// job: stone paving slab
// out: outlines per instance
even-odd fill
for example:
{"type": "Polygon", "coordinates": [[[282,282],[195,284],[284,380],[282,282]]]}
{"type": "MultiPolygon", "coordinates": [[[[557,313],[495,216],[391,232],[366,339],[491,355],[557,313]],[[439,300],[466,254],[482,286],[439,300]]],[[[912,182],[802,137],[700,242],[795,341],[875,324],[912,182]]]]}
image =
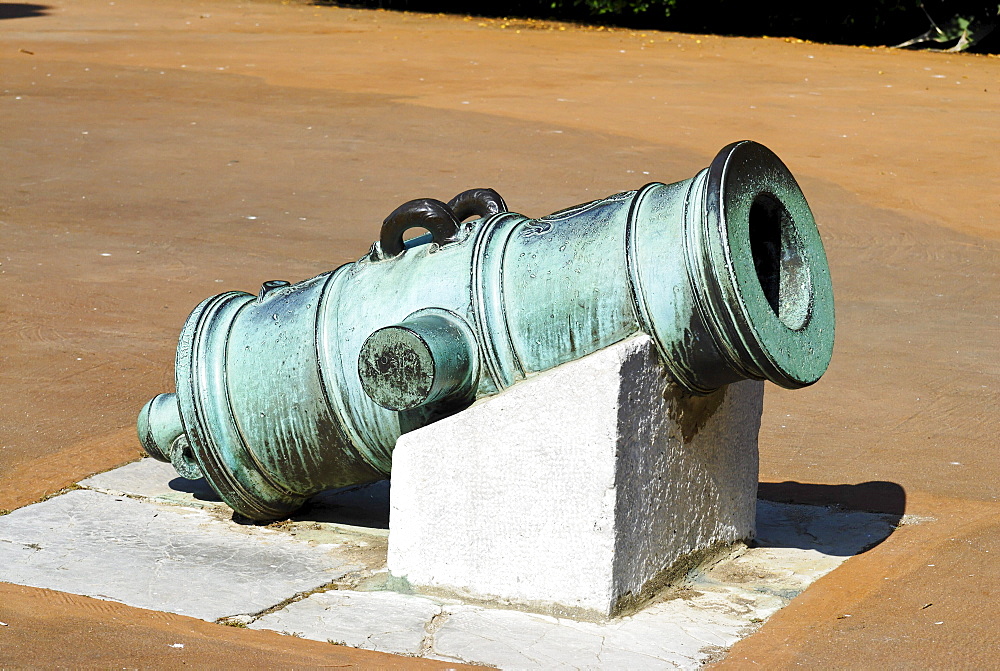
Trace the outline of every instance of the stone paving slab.
{"type": "Polygon", "coordinates": [[[742,639],[814,581],[838,566],[848,557],[885,538],[893,530],[896,517],[807,506],[758,501],[758,546],[736,550],[716,563],[691,573],[683,585],[664,592],[660,599],[634,615],[603,622],[580,622],[568,619],[469,604],[427,596],[353,591],[326,592],[292,603],[251,623],[252,628],[271,629],[317,640],[344,640],[348,645],[404,654],[417,654],[448,661],[485,664],[508,668],[696,668],[742,639]],[[406,618],[410,623],[409,638],[396,628],[406,618]]]}
{"type": "Polygon", "coordinates": [[[77,483],[82,487],[110,494],[136,496],[157,501],[195,507],[207,507],[222,501],[204,479],[193,481],[180,478],[171,464],[148,458],[144,458],[115,469],[94,475],[77,483]]]}
{"type": "Polygon", "coordinates": [[[388,591],[398,583],[385,571],[388,483],[327,493],[293,519],[264,526],[244,525],[199,482],[178,481],[169,465],[146,459],[80,482],[84,490],[71,491],[0,517],[0,580],[114,600],[131,605],[213,620],[234,618],[248,626],[379,651],[516,668],[693,668],[703,664],[747,635],[809,585],[853,555],[885,539],[894,529],[899,517],[758,500],[756,547],[740,548],[691,574],[634,615],[603,622],[581,622],[430,595],[388,591]]]}
{"type": "Polygon", "coordinates": [[[388,651],[403,654],[419,654],[426,635],[425,627],[443,610],[433,599],[390,592],[361,592],[349,590],[335,590],[317,594],[249,624],[252,629],[268,629],[365,649],[388,651]]]}
{"type": "Polygon", "coordinates": [[[117,601],[139,607],[187,615],[209,620],[245,613],[257,613],[302,592],[310,591],[359,568],[308,544],[281,537],[269,529],[241,528],[198,509],[165,506],[91,491],[72,491],[0,517],[0,580],[117,601]]]}
{"type": "MultiPolygon", "coordinates": [[[[145,458],[116,469],[92,476],[81,481],[80,486],[107,493],[134,496],[154,501],[188,506],[214,508],[231,512],[205,480],[201,479],[192,481],[179,477],[171,464],[145,458]]],[[[305,520],[329,524],[355,531],[381,536],[388,536],[389,496],[389,480],[384,480],[370,485],[354,486],[322,493],[312,498],[303,509],[293,516],[292,520],[305,520]]]]}
{"type": "Polygon", "coordinates": [[[270,629],[317,640],[344,640],[348,645],[404,654],[417,654],[442,660],[493,665],[503,668],[696,668],[743,638],[812,583],[851,556],[891,534],[897,517],[819,507],[758,501],[758,546],[739,549],[712,565],[693,572],[682,586],[667,591],[660,599],[632,616],[596,623],[475,605],[428,596],[342,590],[313,595],[262,617],[251,624],[251,628],[270,629]],[[410,624],[409,638],[397,628],[407,619],[410,624]]]}
{"type": "Polygon", "coordinates": [[[692,611],[686,618],[675,609],[668,606],[655,609],[644,617],[624,618],[604,624],[571,621],[510,611],[483,609],[463,609],[449,615],[435,636],[434,649],[441,659],[467,659],[484,661],[506,668],[675,668],[679,666],[697,666],[705,649],[728,647],[741,637],[739,632],[746,627],[742,621],[716,622],[708,621],[693,606],[686,609],[692,611]]]}

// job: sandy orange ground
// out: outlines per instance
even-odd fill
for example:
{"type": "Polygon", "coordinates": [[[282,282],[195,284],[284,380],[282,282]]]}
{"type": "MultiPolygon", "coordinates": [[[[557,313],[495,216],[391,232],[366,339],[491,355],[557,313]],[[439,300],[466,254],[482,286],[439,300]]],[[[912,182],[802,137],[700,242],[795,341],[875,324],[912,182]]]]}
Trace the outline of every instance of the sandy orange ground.
{"type": "MultiPolygon", "coordinates": [[[[796,501],[856,490],[813,486],[870,483],[849,504],[935,518],[901,530],[820,581],[732,651],[722,666],[995,666],[1000,626],[1000,483],[997,466],[1000,329],[1000,114],[1000,58],[816,45],[778,39],[734,39],[386,13],[293,4],[167,0],[65,0],[29,16],[0,19],[0,330],[4,339],[0,377],[0,509],[23,506],[92,473],[139,457],[133,418],[147,397],[172,388],[172,352],[181,323],[198,300],[227,288],[253,291],[266,279],[300,280],[361,256],[375,237],[382,218],[404,199],[427,196],[445,199],[473,185],[495,187],[513,209],[535,216],[651,181],[689,178],[730,141],[751,137],[773,148],[799,178],[819,222],[830,260],[837,300],[837,346],[830,372],[816,387],[794,393],[769,387],[761,439],[761,479],[781,483],[796,501]]],[[[308,659],[318,645],[114,606],[85,606],[87,600],[6,586],[0,606],[0,664],[174,664],[167,651],[138,653],[140,642],[174,624],[206,643],[221,666],[268,657],[274,665],[308,659]],[[135,617],[136,627],[121,628],[118,612],[135,617]],[[116,634],[82,637],[88,627],[116,634]]]]}

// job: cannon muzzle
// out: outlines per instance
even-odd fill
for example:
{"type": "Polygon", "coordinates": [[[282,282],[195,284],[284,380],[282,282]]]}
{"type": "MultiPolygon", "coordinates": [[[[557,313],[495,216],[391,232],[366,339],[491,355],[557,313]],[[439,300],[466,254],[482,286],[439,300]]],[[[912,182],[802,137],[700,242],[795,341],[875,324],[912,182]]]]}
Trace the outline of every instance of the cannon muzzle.
{"type": "Polygon", "coordinates": [[[833,298],[826,256],[810,209],[792,174],[770,150],[747,140],[725,147],[708,167],[690,179],[672,184],[655,183],[536,219],[509,212],[502,198],[489,188],[464,192],[448,203],[426,198],[403,204],[384,221],[380,239],[362,259],[300,283],[266,281],[257,295],[230,291],[204,300],[185,321],[176,352],[176,393],[157,396],[139,413],[139,437],[150,456],[172,463],[183,478],[204,477],[236,512],[258,521],[286,516],[319,491],[388,477],[396,438],[535,374],[610,345],[641,331],[650,334],[673,381],[690,394],[705,394],[741,379],[765,379],[790,389],[815,383],[828,367],[834,342],[833,298]],[[428,234],[404,242],[406,230],[424,228],[428,234]]]}

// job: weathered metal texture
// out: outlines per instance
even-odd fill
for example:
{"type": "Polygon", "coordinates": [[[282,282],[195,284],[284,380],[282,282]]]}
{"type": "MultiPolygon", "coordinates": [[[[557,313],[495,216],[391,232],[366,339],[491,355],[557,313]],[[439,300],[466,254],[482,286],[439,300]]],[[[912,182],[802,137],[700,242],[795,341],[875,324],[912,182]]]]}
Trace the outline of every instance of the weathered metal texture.
{"type": "Polygon", "coordinates": [[[384,222],[381,240],[360,261],[296,284],[268,281],[257,296],[234,291],[206,299],[189,317],[180,336],[176,362],[177,392],[156,397],[140,412],[138,433],[149,455],[173,463],[183,478],[202,474],[238,514],[261,520],[286,516],[318,491],[387,477],[396,438],[534,374],[611,345],[641,330],[653,336],[664,364],[678,384],[692,394],[703,394],[740,379],[767,379],[791,389],[819,380],[831,358],[834,336],[833,296],[825,254],[809,206],[788,169],[765,147],[746,140],[724,148],[710,166],[691,179],[672,184],[655,183],[534,220],[508,211],[497,193],[483,189],[466,192],[447,204],[427,198],[402,205],[384,222]],[[431,233],[403,243],[403,233],[414,226],[431,233]]]}

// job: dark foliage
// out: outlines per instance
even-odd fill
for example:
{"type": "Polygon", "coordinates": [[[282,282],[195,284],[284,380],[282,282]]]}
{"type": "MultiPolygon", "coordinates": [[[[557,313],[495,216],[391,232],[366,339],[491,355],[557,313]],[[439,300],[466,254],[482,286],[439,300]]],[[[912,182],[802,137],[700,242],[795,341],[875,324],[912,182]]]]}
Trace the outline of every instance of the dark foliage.
{"type": "Polygon", "coordinates": [[[508,0],[484,0],[474,3],[451,0],[352,0],[355,5],[428,12],[471,13],[482,16],[531,17],[595,22],[639,28],[751,36],[789,36],[816,41],[842,44],[895,45],[925,35],[930,46],[948,47],[956,43],[963,29],[968,28],[967,37],[975,34],[990,51],[996,51],[997,31],[987,37],[982,32],[1000,21],[998,0],[845,0],[838,2],[814,4],[788,0],[508,0]]]}

